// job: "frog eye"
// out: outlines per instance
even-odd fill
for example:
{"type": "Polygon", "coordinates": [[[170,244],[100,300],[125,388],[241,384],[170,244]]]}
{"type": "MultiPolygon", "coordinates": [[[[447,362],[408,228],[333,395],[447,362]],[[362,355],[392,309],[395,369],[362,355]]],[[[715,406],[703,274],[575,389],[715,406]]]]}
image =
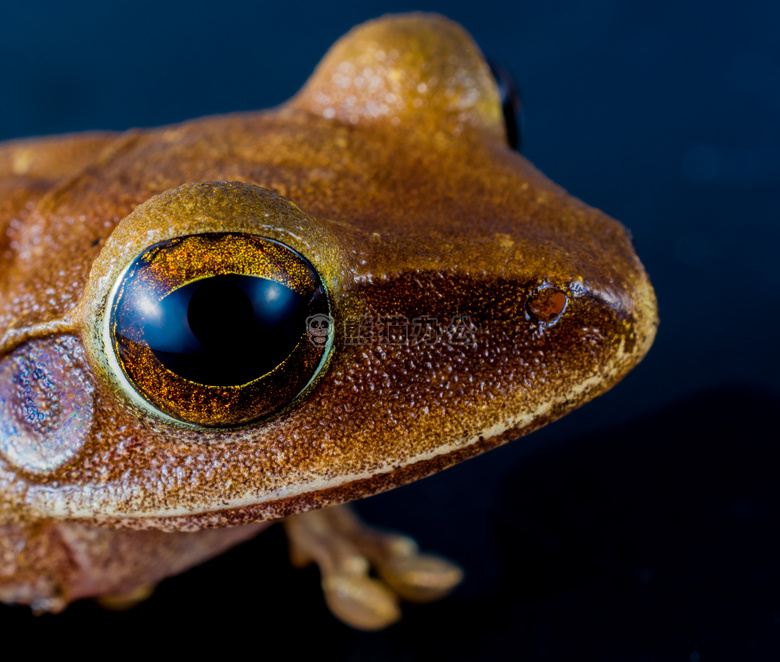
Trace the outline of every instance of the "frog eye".
{"type": "Polygon", "coordinates": [[[489,55],[485,59],[497,85],[501,102],[508,145],[517,151],[521,151],[523,141],[524,125],[524,108],[518,85],[510,71],[494,57],[489,55]]]}
{"type": "Polygon", "coordinates": [[[558,321],[566,308],[568,301],[568,297],[564,292],[557,288],[552,286],[545,286],[533,293],[528,299],[526,303],[526,309],[528,317],[534,321],[543,322],[544,324],[551,325],[558,321]]]}
{"type": "Polygon", "coordinates": [[[120,276],[110,298],[106,342],[123,378],[148,406],[179,420],[204,426],[229,426],[248,422],[284,408],[308,390],[324,366],[332,343],[332,324],[319,328],[317,342],[310,342],[309,319],[328,320],[330,311],[326,291],[315,269],[304,257],[277,241],[242,233],[206,233],[175,238],[153,245],[136,257],[120,276]]]}

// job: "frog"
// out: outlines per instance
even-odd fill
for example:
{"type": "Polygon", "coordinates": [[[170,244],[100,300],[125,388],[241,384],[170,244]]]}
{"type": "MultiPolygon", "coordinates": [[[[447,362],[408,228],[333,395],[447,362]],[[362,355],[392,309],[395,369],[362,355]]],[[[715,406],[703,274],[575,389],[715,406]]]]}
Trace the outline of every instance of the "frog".
{"type": "Polygon", "coordinates": [[[515,149],[498,82],[481,50],[463,27],[436,13],[387,15],[358,26],[335,43],[297,94],[275,109],[202,118],[159,128],[11,140],[0,147],[0,602],[30,605],[34,612],[60,612],[77,599],[94,598],[109,608],[127,608],[148,597],[156,584],[258,535],[277,520],[285,527],[293,564],[319,566],[325,602],[336,617],[354,628],[376,631],[399,620],[401,600],[425,602],[443,598],[462,580],[462,569],[452,561],[420,550],[413,538],[373,527],[359,519],[348,503],[424,478],[539,429],[608,390],[643,359],[659,325],[654,289],[624,226],[551,182],[515,149]]]}

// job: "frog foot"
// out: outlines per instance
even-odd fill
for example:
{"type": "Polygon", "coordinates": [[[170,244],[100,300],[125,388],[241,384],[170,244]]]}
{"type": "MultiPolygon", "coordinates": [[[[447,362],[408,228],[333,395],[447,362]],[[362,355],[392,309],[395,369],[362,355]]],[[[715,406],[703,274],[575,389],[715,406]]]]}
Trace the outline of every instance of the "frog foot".
{"type": "Polygon", "coordinates": [[[420,603],[432,601],[445,596],[462,580],[463,572],[456,564],[439,556],[420,553],[416,542],[409,537],[371,527],[362,522],[349,506],[337,506],[294,516],[283,521],[289,541],[291,562],[297,567],[303,567],[313,562],[320,568],[325,601],[333,615],[354,628],[365,630],[379,630],[400,619],[399,599],[420,603]],[[380,579],[368,576],[372,567],[380,579]]]}

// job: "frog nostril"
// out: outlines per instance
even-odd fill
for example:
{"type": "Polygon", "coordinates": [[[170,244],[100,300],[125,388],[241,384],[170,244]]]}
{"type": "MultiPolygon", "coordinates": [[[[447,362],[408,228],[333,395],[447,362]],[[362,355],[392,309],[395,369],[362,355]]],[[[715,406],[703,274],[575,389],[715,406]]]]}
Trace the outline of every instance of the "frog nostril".
{"type": "Polygon", "coordinates": [[[567,306],[568,298],[564,292],[553,286],[547,286],[538,290],[530,295],[526,303],[526,311],[530,319],[550,325],[558,321],[567,306]]]}

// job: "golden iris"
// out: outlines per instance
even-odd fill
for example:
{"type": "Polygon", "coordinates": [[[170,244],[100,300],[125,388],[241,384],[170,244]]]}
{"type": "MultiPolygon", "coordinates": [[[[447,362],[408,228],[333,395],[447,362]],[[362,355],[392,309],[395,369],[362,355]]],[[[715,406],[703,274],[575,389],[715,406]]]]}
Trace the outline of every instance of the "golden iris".
{"type": "Polygon", "coordinates": [[[332,343],[320,337],[309,339],[306,321],[314,315],[320,320],[330,312],[326,291],[314,267],[298,253],[276,241],[244,233],[206,233],[175,238],[153,245],[140,254],[123,273],[110,307],[110,336],[114,354],[127,380],[144,399],[155,408],[179,420],[206,426],[222,426],[246,423],[285,407],[306,391],[322,367],[332,343]]]}

